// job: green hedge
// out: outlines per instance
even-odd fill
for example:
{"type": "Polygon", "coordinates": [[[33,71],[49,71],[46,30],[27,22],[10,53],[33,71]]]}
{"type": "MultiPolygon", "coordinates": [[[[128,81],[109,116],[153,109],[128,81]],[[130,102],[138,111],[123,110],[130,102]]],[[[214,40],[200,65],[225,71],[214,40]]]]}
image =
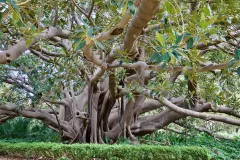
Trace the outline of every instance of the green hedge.
{"type": "Polygon", "coordinates": [[[116,160],[118,159],[139,160],[137,159],[144,160],[204,160],[209,160],[209,154],[207,148],[195,147],[174,147],[162,146],[140,145],[111,145],[89,144],[73,144],[71,145],[55,143],[10,143],[0,142],[0,156],[19,157],[28,158],[33,157],[31,158],[36,158],[40,157],[50,159],[79,159],[83,160],[95,158],[116,160]],[[62,158],[67,157],[69,158],[62,158]]]}

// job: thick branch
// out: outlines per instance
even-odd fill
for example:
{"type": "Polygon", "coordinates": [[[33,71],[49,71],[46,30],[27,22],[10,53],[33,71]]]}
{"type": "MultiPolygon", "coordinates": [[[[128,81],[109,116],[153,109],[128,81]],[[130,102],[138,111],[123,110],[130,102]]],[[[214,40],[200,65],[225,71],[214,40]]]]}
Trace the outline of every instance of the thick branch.
{"type": "MultiPolygon", "coordinates": [[[[240,126],[240,120],[218,115],[216,115],[205,113],[201,113],[186,109],[181,108],[167,100],[167,99],[163,97],[159,99],[157,99],[165,105],[170,109],[178,113],[185,115],[202,119],[207,120],[219,121],[222,122],[234,125],[240,126]]],[[[209,105],[207,106],[211,107],[211,104],[209,103],[205,105],[209,105]]]]}
{"type": "Polygon", "coordinates": [[[240,118],[240,111],[236,111],[232,108],[224,106],[219,106],[221,105],[217,106],[215,109],[213,106],[212,110],[213,108],[213,111],[220,113],[224,113],[235,117],[240,118]]]}
{"type": "Polygon", "coordinates": [[[160,0],[141,0],[141,2],[131,22],[125,38],[124,41],[124,50],[126,50],[130,57],[134,58],[135,54],[137,53],[137,49],[135,41],[141,33],[144,28],[153,17],[158,9],[159,8],[160,0]]]}
{"type": "Polygon", "coordinates": [[[139,68],[140,66],[145,67],[143,68],[147,70],[160,71],[178,72],[186,71],[193,72],[206,72],[216,70],[220,70],[225,69],[230,66],[238,62],[229,62],[218,64],[210,64],[206,66],[202,67],[192,68],[194,67],[173,66],[168,66],[164,68],[163,69],[162,65],[148,65],[144,62],[143,62],[140,61],[135,63],[129,64],[124,63],[120,64],[116,64],[108,65],[108,68],[114,68],[121,67],[129,69],[139,68]]]}
{"type": "MultiPolygon", "coordinates": [[[[55,117],[47,112],[46,111],[34,108],[25,109],[19,110],[16,105],[9,103],[8,103],[4,105],[0,105],[0,109],[2,110],[14,112],[19,115],[21,115],[27,118],[34,118],[42,120],[45,124],[49,125],[55,128],[59,128],[59,125],[55,117]]],[[[74,133],[74,132],[71,127],[70,127],[68,122],[60,120],[60,128],[65,131],[69,133],[74,133]]]]}
{"type": "Polygon", "coordinates": [[[32,46],[42,39],[49,39],[55,36],[61,37],[64,38],[69,38],[71,33],[68,31],[60,29],[53,27],[49,27],[49,28],[45,30],[36,37],[33,38],[31,44],[28,46],[26,46],[26,40],[23,40],[14,45],[9,47],[8,50],[2,51],[0,53],[0,64],[4,64],[9,63],[16,59],[24,52],[28,50],[28,48],[32,46]]]}
{"type": "Polygon", "coordinates": [[[105,62],[101,59],[96,56],[93,52],[91,48],[91,46],[95,45],[95,41],[101,42],[105,40],[107,40],[116,36],[122,33],[127,24],[131,16],[129,8],[119,23],[108,31],[104,31],[94,38],[90,40],[86,46],[84,46],[83,50],[84,54],[88,60],[89,60],[93,63],[101,67],[102,68],[98,71],[96,73],[91,79],[91,82],[95,82],[96,81],[103,75],[107,68],[107,64],[108,63],[112,63],[114,60],[114,52],[108,56],[106,60],[107,60],[107,63],[105,62]]]}

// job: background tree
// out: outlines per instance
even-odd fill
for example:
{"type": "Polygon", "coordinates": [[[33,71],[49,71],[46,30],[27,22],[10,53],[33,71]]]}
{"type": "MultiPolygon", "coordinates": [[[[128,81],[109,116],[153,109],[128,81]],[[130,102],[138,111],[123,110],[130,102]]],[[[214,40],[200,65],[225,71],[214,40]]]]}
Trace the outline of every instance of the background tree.
{"type": "MultiPolygon", "coordinates": [[[[21,1],[3,0],[0,4],[0,44],[0,68],[1,76],[0,123],[20,115],[25,117],[38,119],[42,121],[49,127],[59,132],[63,138],[71,143],[77,142],[104,143],[110,138],[113,142],[119,137],[128,137],[134,141],[136,135],[145,135],[166,127],[172,123],[187,127],[181,120],[187,117],[191,117],[208,121],[216,121],[239,126],[240,122],[239,103],[240,105],[239,80],[240,70],[239,66],[240,52],[239,40],[240,32],[239,18],[240,8],[237,0],[224,1],[160,0],[121,0],[117,1],[83,0],[38,1],[32,0],[21,1]]],[[[201,126],[195,126],[195,128],[213,134],[208,129],[201,126]]],[[[192,120],[188,123],[200,124],[192,120]]]]}

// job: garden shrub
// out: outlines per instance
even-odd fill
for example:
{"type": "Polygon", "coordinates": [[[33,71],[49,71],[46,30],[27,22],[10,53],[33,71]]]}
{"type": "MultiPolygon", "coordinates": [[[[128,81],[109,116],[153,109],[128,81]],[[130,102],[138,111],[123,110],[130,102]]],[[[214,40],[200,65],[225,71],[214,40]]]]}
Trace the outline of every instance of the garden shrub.
{"type": "Polygon", "coordinates": [[[108,159],[115,160],[120,159],[139,160],[176,160],[209,160],[209,154],[207,149],[203,147],[196,147],[190,146],[186,147],[180,146],[175,147],[165,146],[143,145],[120,145],[82,144],[73,144],[71,145],[55,143],[36,143],[14,143],[0,142],[0,155],[5,156],[11,156],[15,157],[17,156],[25,158],[31,157],[36,158],[41,157],[51,159],[62,159],[66,158],[75,159],[90,159],[94,158],[103,159],[108,159]]]}

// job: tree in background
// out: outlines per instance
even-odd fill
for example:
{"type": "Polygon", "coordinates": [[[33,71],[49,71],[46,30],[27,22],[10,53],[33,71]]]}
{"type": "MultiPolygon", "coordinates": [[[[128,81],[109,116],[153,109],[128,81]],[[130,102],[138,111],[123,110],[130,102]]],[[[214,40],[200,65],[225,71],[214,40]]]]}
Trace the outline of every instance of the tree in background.
{"type": "MultiPolygon", "coordinates": [[[[239,79],[240,73],[239,62],[240,56],[240,28],[239,21],[240,5],[237,0],[221,1],[178,0],[113,0],[109,1],[93,0],[54,0],[50,1],[40,0],[15,1],[11,0],[0,0],[0,7],[0,87],[0,124],[7,120],[19,116],[41,120],[44,124],[60,133],[63,139],[73,143],[105,143],[107,139],[115,142],[118,137],[129,137],[132,141],[136,140],[135,136],[153,133],[174,123],[187,128],[181,119],[189,117],[206,121],[216,121],[233,125],[240,126],[239,100],[240,83],[239,79]]],[[[196,129],[200,129],[213,135],[212,131],[199,125],[193,121],[188,121],[194,124],[196,129]]]]}

